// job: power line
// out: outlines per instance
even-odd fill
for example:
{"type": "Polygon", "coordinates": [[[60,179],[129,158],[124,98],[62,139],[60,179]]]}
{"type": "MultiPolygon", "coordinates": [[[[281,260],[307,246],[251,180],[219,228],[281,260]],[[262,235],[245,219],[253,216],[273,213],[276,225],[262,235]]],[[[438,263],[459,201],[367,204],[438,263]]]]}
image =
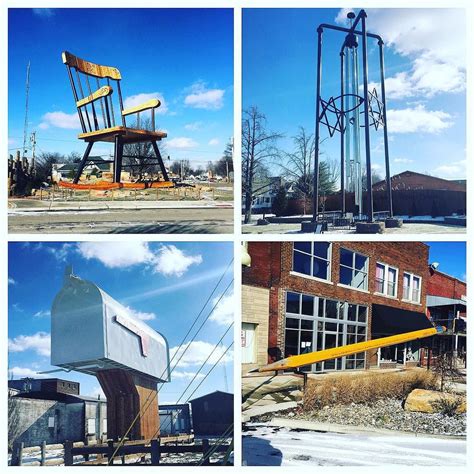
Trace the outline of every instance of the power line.
{"type": "MultiPolygon", "coordinates": [[[[142,414],[142,409],[144,414],[156,398],[163,384],[161,386],[154,394],[150,400],[152,393],[151,391],[143,405],[131,423],[125,434],[122,437],[117,447],[108,462],[109,466],[112,462],[116,454],[125,441],[125,437],[129,434],[134,425],[142,414]]],[[[190,328],[181,342],[177,350],[168,364],[167,367],[161,376],[161,379],[169,369],[172,361],[184,343],[184,342],[197,322],[202,313],[226,274],[234,259],[232,258],[228,265],[222,274],[219,280],[213,289],[199,313],[194,320],[190,328]]],[[[193,337],[192,342],[210,316],[220,301],[227,290],[233,282],[233,278],[210,312],[193,337]]],[[[176,364],[170,372],[172,372],[190,346],[189,343],[186,348],[182,353],[176,364]]]]}

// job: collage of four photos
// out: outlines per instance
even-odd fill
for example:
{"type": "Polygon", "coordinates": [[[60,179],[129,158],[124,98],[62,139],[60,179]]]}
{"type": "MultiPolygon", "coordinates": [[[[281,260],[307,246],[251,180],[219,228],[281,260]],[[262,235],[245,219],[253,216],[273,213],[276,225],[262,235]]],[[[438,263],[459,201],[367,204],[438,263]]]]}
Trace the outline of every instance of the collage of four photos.
{"type": "Polygon", "coordinates": [[[114,5],[46,8],[25,6],[11,0],[5,8],[8,115],[8,161],[3,167],[7,181],[7,230],[3,240],[9,265],[5,293],[8,392],[4,433],[8,466],[213,466],[247,470],[251,466],[291,467],[444,468],[460,473],[469,466],[467,408],[467,266],[470,250],[467,212],[469,63],[467,49],[471,10],[466,6],[376,7],[365,1],[360,8],[347,8],[345,1],[330,7],[255,6],[244,0],[226,1],[217,7],[114,5]]]}

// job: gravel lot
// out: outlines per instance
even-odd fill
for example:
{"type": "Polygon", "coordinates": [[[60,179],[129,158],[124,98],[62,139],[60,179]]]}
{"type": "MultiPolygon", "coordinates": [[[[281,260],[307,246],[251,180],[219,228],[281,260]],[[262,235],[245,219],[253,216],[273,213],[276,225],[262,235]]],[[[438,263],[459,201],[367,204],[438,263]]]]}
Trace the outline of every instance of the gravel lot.
{"type": "MultiPolygon", "coordinates": [[[[401,400],[390,399],[392,400],[380,400],[371,405],[361,405],[353,404],[347,405],[329,406],[317,411],[304,413],[301,409],[291,410],[277,414],[281,417],[296,418],[336,424],[380,428],[392,430],[424,434],[443,435],[466,435],[466,414],[449,417],[438,414],[430,414],[404,411],[401,400]]],[[[266,422],[270,420],[274,415],[266,415],[252,421],[266,422]]]]}

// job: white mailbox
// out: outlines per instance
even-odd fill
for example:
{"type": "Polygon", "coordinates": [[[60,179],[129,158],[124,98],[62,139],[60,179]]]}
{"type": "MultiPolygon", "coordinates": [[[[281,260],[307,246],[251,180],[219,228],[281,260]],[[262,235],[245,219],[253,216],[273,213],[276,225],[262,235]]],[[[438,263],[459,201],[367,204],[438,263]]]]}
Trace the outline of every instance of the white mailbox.
{"type": "Polygon", "coordinates": [[[152,377],[158,382],[170,382],[169,351],[168,343],[163,336],[141,321],[131,316],[128,310],[93,283],[76,277],[69,268],[65,274],[64,285],[54,300],[51,313],[51,364],[69,370],[73,370],[92,375],[101,370],[120,368],[152,377]]]}

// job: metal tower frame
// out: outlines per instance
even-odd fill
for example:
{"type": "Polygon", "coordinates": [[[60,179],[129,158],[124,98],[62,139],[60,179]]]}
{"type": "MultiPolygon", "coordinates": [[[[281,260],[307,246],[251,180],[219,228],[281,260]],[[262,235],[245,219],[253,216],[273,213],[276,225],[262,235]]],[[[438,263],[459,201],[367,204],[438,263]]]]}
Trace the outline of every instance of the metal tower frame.
{"type": "Polygon", "coordinates": [[[367,13],[361,9],[357,16],[352,12],[348,14],[348,18],[353,21],[351,27],[347,28],[323,23],[318,26],[316,97],[315,154],[315,162],[313,184],[313,213],[312,222],[317,222],[319,198],[319,176],[320,126],[325,124],[331,137],[337,132],[340,133],[341,175],[341,212],[345,216],[345,172],[345,145],[346,119],[349,113],[354,111],[354,107],[347,110],[348,96],[359,102],[355,107],[363,107],[363,118],[361,128],[364,128],[365,144],[365,159],[367,179],[367,197],[365,209],[369,222],[373,222],[373,199],[371,165],[370,128],[383,128],[384,138],[385,169],[389,218],[393,217],[392,193],[391,184],[388,141],[384,63],[384,42],[381,36],[367,32],[366,25],[367,13]],[[324,29],[332,30],[346,34],[340,53],[340,95],[336,97],[331,97],[327,100],[322,99],[321,94],[323,33],[324,29]],[[345,56],[348,48],[358,48],[357,39],[361,39],[362,57],[362,71],[363,91],[362,95],[348,94],[344,87],[345,77],[345,56]],[[381,96],[380,100],[376,89],[369,91],[368,80],[368,60],[367,41],[369,37],[378,41],[381,96]],[[327,113],[336,115],[335,124],[331,124],[327,113]]]}

